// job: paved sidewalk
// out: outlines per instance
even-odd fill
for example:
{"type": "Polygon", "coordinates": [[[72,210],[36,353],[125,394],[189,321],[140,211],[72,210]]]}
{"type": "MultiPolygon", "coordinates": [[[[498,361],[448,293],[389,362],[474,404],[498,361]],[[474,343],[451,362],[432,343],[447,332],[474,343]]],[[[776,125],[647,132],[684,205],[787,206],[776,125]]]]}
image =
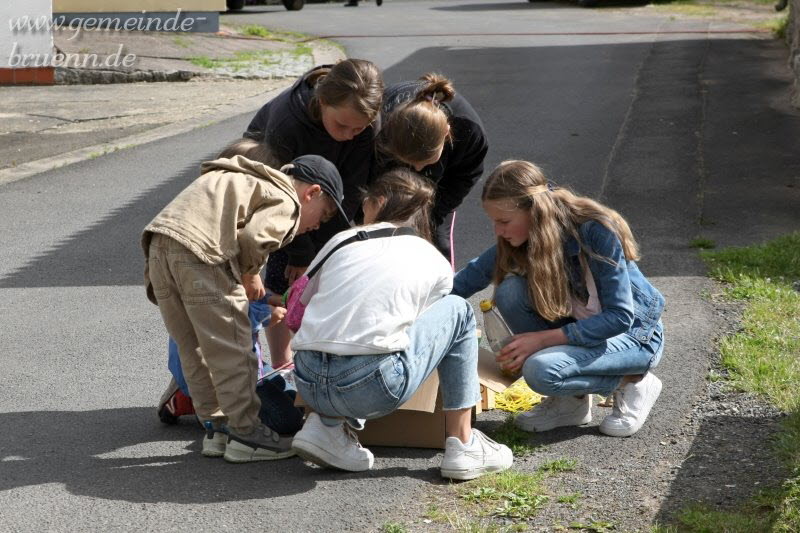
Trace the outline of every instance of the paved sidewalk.
{"type": "MultiPolygon", "coordinates": [[[[108,55],[115,53],[120,43],[124,43],[124,54],[134,53],[138,60],[130,72],[159,73],[165,77],[169,73],[182,72],[189,81],[58,85],[46,87],[0,87],[0,184],[26,178],[41,172],[212,124],[238,114],[253,112],[313,65],[334,62],[345,57],[342,49],[326,41],[305,41],[304,36],[265,33],[275,38],[241,38],[223,34],[196,34],[112,32],[84,32],[70,41],[71,33],[62,31],[55,39],[56,47],[64,53],[108,55]]],[[[98,69],[72,69],[72,77],[87,74],[98,80],[98,69]]]]}

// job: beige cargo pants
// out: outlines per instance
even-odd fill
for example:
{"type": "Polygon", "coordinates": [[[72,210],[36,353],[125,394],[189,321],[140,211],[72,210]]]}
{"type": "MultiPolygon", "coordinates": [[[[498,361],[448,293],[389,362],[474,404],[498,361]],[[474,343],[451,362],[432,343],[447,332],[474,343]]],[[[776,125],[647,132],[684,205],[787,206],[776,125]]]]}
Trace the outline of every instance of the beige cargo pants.
{"type": "Polygon", "coordinates": [[[237,433],[249,433],[259,422],[260,401],[255,391],[257,376],[257,360],[252,348],[252,336],[248,313],[248,302],[243,286],[235,280],[228,264],[210,265],[203,262],[177,241],[160,234],[154,234],[149,249],[149,277],[166,329],[178,345],[181,364],[196,412],[201,421],[212,420],[225,423],[237,433]]]}

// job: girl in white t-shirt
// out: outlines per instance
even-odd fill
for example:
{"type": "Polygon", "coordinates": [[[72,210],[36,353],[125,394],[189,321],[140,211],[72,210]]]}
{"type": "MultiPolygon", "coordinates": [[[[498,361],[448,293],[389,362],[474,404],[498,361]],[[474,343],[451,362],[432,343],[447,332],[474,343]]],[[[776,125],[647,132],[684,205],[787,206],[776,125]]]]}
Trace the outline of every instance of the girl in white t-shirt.
{"type": "Polygon", "coordinates": [[[431,243],[431,208],[435,194],[431,182],[409,170],[398,168],[383,174],[370,185],[363,202],[364,226],[341,232],[328,242],[310,265],[310,270],[325,257],[325,262],[306,287],[302,299],[307,305],[302,324],[292,343],[295,353],[295,376],[298,392],[313,411],[301,431],[294,436],[293,449],[301,456],[317,464],[349,471],[362,471],[373,467],[373,453],[360,446],[352,428],[361,429],[365,419],[378,418],[394,411],[409,398],[434,370],[438,369],[447,429],[442,476],[455,479],[471,479],[488,472],[503,470],[511,466],[512,452],[471,427],[471,408],[480,400],[477,370],[478,347],[473,310],[467,301],[451,294],[453,274],[449,264],[431,243]],[[363,237],[341,247],[328,256],[337,245],[359,233],[363,237]]]}

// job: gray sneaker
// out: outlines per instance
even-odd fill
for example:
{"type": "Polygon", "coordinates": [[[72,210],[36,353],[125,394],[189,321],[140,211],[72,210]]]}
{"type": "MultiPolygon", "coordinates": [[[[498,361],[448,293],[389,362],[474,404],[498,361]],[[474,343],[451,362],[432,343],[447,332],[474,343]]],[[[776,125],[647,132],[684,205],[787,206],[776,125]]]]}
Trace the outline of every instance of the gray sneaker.
{"type": "Polygon", "coordinates": [[[210,421],[205,421],[203,425],[205,429],[206,433],[202,442],[202,455],[208,457],[220,457],[224,456],[226,449],[226,445],[228,438],[228,428],[223,424],[210,421]]]}
{"type": "Polygon", "coordinates": [[[291,437],[283,437],[263,424],[258,424],[250,433],[240,433],[230,429],[227,443],[224,454],[224,459],[229,462],[236,463],[243,463],[257,461],[282,459],[294,456],[295,452],[291,448],[292,441],[291,437]]]}

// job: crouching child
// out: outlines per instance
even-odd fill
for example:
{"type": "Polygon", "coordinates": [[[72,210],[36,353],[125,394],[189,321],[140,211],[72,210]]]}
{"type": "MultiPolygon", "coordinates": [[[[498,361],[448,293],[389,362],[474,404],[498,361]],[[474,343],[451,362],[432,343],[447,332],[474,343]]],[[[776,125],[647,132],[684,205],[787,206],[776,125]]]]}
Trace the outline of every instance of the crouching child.
{"type": "Polygon", "coordinates": [[[158,305],[167,330],[179,347],[180,360],[197,416],[207,430],[202,444],[203,456],[221,456],[233,463],[285,458],[293,455],[290,438],[280,436],[259,420],[260,401],[256,393],[257,361],[252,349],[251,325],[248,316],[248,302],[263,298],[265,291],[260,273],[269,253],[285,245],[297,235],[312,230],[341,211],[342,189],[341,177],[333,164],[321,157],[312,155],[300,156],[278,171],[260,162],[239,155],[204,163],[201,176],[186,188],[145,227],[142,242],[146,259],[145,280],[148,298],[158,305]]]}

